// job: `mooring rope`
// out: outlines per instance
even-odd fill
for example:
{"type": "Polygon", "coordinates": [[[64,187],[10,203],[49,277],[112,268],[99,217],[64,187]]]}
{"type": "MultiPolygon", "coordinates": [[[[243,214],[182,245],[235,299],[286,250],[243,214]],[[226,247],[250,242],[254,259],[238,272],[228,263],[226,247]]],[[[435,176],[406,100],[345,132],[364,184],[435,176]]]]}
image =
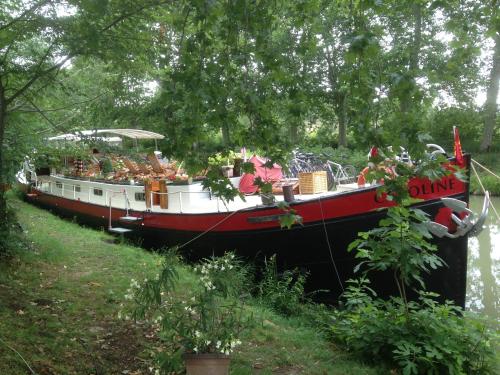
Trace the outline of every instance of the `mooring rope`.
{"type": "Polygon", "coordinates": [[[185,243],[179,246],[178,249],[180,249],[184,247],[198,239],[211,231],[224,222],[237,213],[243,209],[239,209],[232,212],[232,213],[225,217],[214,225],[185,243]]]}
{"type": "Polygon", "coordinates": [[[331,260],[332,263],[342,291],[343,292],[345,291],[344,288],[343,284],[340,277],[336,264],[333,257],[333,254],[328,234],[322,206],[321,196],[319,196],[318,199],[319,204],[321,212],[322,221],[328,248],[331,260]]]}
{"type": "MultiPolygon", "coordinates": [[[[486,189],[485,189],[479,176],[474,166],[474,164],[471,164],[472,169],[475,175],[478,180],[480,186],[484,194],[485,192],[486,194],[486,189]]],[[[500,217],[496,209],[492,203],[490,203],[490,205],[495,213],[496,216],[499,221],[500,219],[500,217]]]]}
{"type": "Polygon", "coordinates": [[[494,176],[498,179],[500,180],[500,176],[497,175],[486,167],[482,165],[478,162],[476,160],[472,159],[472,162],[476,164],[494,176]]]}

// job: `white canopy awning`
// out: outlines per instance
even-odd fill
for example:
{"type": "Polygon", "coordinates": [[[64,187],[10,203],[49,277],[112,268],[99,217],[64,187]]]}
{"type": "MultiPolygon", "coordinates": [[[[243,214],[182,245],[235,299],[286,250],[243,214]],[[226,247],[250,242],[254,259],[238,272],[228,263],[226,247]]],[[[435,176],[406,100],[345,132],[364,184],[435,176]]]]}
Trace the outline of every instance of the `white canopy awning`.
{"type": "Polygon", "coordinates": [[[73,134],[64,134],[57,136],[49,138],[49,140],[71,140],[78,141],[86,137],[92,137],[98,134],[109,134],[124,137],[135,139],[162,139],[165,137],[163,135],[149,131],[142,130],[136,129],[99,129],[95,130],[91,130],[77,131],[73,134]]]}

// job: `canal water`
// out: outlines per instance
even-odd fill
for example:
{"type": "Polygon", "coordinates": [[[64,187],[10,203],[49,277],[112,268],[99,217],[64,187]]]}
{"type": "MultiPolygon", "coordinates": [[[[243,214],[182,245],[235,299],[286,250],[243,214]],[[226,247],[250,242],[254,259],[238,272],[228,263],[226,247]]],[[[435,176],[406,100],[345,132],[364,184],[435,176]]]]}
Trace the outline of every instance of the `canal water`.
{"type": "MultiPolygon", "coordinates": [[[[492,318],[496,319],[500,319],[500,221],[496,216],[493,209],[490,206],[489,216],[484,229],[478,237],[469,237],[468,256],[467,291],[466,308],[472,311],[480,312],[492,318]]],[[[470,202],[470,206],[474,212],[478,213],[482,210],[483,196],[471,196],[470,202]]],[[[492,197],[490,201],[500,215],[500,197],[492,197]]]]}

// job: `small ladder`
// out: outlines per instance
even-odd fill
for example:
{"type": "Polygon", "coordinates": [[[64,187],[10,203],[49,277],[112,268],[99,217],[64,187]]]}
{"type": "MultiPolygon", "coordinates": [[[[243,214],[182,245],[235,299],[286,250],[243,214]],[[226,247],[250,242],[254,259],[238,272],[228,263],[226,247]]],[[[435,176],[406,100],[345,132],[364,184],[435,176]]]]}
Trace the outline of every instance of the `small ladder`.
{"type": "Polygon", "coordinates": [[[120,235],[120,242],[123,243],[124,241],[124,237],[125,233],[132,232],[132,229],[125,228],[119,227],[112,227],[112,199],[113,195],[118,194],[124,194],[126,210],[126,216],[120,218],[119,220],[127,221],[133,221],[129,219],[134,217],[128,215],[129,207],[129,203],[127,195],[125,188],[122,192],[111,192],[109,199],[109,219],[108,232],[118,234],[120,235]],[[126,220],[122,219],[127,218],[126,220]]]}
{"type": "Polygon", "coordinates": [[[128,215],[119,218],[120,221],[131,223],[142,221],[143,219],[142,217],[132,216],[128,215]]]}

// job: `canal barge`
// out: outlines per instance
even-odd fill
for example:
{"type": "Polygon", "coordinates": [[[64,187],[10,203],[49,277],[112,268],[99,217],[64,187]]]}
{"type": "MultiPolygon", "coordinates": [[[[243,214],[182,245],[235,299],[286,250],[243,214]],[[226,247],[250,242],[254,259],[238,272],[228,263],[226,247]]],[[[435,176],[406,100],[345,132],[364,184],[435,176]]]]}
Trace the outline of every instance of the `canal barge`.
{"type": "MultiPolygon", "coordinates": [[[[377,195],[377,184],[360,187],[356,184],[346,184],[333,191],[324,191],[311,194],[296,194],[289,205],[303,221],[286,230],[279,225],[283,211],[278,204],[285,197],[278,195],[274,203],[263,205],[260,195],[252,195],[226,202],[217,197],[200,182],[165,183],[156,190],[145,184],[116,183],[64,176],[53,173],[47,175],[33,175],[25,182],[29,189],[26,200],[57,211],[69,217],[75,217],[101,225],[114,233],[140,235],[146,245],[178,246],[187,257],[196,259],[233,250],[247,259],[261,260],[275,254],[280,265],[286,268],[298,268],[308,273],[308,288],[328,290],[327,299],[334,300],[342,293],[347,280],[355,276],[353,270],[357,262],[347,248],[360,232],[374,228],[392,203],[377,195]]],[[[437,234],[435,241],[441,258],[446,262],[447,266],[426,276],[427,287],[462,307],[465,303],[467,260],[467,231],[475,226],[471,225],[461,233],[457,232],[457,220],[460,227],[459,210],[466,215],[471,213],[466,207],[469,200],[469,185],[452,174],[432,183],[429,179],[411,178],[408,187],[410,194],[421,201],[415,205],[430,216],[430,230],[437,234]]],[[[391,276],[383,274],[374,280],[379,292],[386,295],[395,293],[391,276]]],[[[448,159],[448,164],[467,172],[470,164],[470,155],[461,155],[460,161],[455,156],[448,159]]],[[[230,183],[238,188],[241,177],[230,177],[230,183]]]]}

